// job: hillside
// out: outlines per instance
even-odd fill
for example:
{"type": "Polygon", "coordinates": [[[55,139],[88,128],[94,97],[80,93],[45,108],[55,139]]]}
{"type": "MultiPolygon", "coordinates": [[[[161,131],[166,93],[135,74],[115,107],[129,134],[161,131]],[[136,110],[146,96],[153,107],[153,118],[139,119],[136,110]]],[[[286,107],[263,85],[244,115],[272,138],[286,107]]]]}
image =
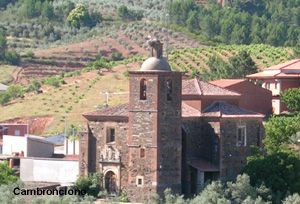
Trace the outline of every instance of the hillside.
{"type": "MultiPolygon", "coordinates": [[[[113,71],[104,71],[102,76],[96,71],[83,72],[80,76],[69,77],[64,79],[66,84],[58,88],[43,86],[43,93],[39,94],[27,94],[24,99],[18,99],[5,106],[0,106],[1,115],[0,116],[0,121],[4,121],[12,119],[28,118],[35,123],[33,118],[43,121],[46,116],[49,122],[44,128],[44,124],[41,132],[48,134],[62,132],[66,122],[72,124],[82,125],[84,120],[82,113],[95,110],[105,104],[106,97],[105,92],[116,93],[122,92],[121,95],[109,94],[109,105],[116,105],[127,101],[127,95],[122,93],[128,91],[128,79],[125,74],[129,70],[134,70],[140,68],[141,62],[119,65],[113,68],[113,71]]],[[[186,71],[191,76],[195,70],[201,70],[209,68],[206,64],[209,56],[216,54],[225,60],[242,50],[247,50],[251,55],[254,60],[261,69],[278,63],[286,60],[290,58],[292,54],[291,50],[287,48],[277,48],[265,45],[251,45],[247,46],[224,46],[200,48],[188,48],[172,51],[169,56],[170,64],[174,70],[186,71]]]]}
{"type": "MultiPolygon", "coordinates": [[[[39,123],[39,121],[44,121],[47,117],[47,125],[40,127],[43,129],[35,129],[35,132],[47,134],[62,132],[66,123],[71,124],[82,125],[84,120],[81,113],[92,111],[97,109],[97,107],[102,107],[105,103],[106,97],[105,92],[126,92],[128,88],[127,78],[122,73],[134,67],[139,67],[139,64],[130,64],[126,66],[122,65],[114,68],[114,71],[109,72],[105,72],[101,76],[97,71],[88,72],[84,72],[79,76],[65,78],[65,84],[58,88],[47,86],[42,86],[43,93],[39,94],[28,93],[23,99],[17,99],[5,106],[0,106],[0,121],[25,121],[30,120],[30,123],[39,123]]],[[[120,94],[109,98],[109,105],[115,105],[120,103],[126,101],[127,95],[125,94],[120,94]]]]}
{"type": "Polygon", "coordinates": [[[255,62],[258,68],[261,69],[268,67],[272,65],[281,63],[293,57],[293,52],[290,48],[276,47],[261,44],[253,45],[226,45],[213,47],[197,48],[187,48],[179,50],[172,51],[169,56],[169,59],[173,68],[173,69],[183,71],[191,74],[192,73],[198,72],[202,73],[204,69],[209,69],[207,63],[210,57],[217,56],[226,61],[231,57],[235,55],[239,52],[243,50],[247,51],[255,62]]]}

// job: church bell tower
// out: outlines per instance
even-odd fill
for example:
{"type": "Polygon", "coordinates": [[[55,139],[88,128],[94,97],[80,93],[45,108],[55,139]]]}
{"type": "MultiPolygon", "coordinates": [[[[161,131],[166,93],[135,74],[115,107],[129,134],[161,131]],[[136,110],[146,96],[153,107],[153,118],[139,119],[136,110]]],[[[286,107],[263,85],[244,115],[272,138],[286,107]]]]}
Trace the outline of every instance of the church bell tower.
{"type": "Polygon", "coordinates": [[[129,148],[128,195],[141,195],[133,200],[147,200],[155,193],[161,195],[166,188],[171,188],[174,193],[180,193],[181,189],[181,115],[181,88],[182,76],[180,72],[173,72],[170,67],[169,63],[163,58],[163,44],[158,40],[154,39],[149,41],[152,57],[148,58],[142,65],[140,70],[129,72],[130,85],[129,120],[129,131],[127,144],[129,148]]]}

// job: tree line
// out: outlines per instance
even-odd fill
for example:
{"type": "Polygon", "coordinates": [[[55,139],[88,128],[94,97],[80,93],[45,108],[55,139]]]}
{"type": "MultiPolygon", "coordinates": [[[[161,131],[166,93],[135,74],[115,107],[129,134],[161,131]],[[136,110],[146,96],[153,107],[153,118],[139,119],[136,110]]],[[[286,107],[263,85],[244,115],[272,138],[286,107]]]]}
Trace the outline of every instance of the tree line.
{"type": "Polygon", "coordinates": [[[238,44],[263,43],[278,46],[294,46],[300,42],[300,2],[296,0],[234,0],[226,6],[222,7],[214,1],[209,1],[210,3],[205,6],[196,5],[193,0],[173,0],[168,5],[168,11],[170,15],[170,19],[171,23],[185,27],[190,31],[196,34],[199,34],[212,41],[230,44],[238,44]]]}

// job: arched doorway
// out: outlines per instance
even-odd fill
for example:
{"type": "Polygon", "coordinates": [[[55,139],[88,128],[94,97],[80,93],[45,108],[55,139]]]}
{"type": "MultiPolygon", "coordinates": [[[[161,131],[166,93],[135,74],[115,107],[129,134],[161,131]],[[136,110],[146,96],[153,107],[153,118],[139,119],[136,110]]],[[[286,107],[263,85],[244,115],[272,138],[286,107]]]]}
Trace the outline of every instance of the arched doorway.
{"type": "Polygon", "coordinates": [[[108,171],[105,175],[105,188],[109,194],[115,194],[117,191],[117,179],[115,173],[111,171],[108,171]]]}

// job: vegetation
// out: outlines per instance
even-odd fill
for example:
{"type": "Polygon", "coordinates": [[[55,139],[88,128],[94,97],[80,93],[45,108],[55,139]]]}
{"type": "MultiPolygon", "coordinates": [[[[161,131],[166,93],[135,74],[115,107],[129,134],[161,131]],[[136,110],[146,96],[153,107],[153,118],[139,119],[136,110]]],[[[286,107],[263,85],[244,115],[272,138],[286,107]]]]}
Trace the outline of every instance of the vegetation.
{"type": "Polygon", "coordinates": [[[93,197],[97,197],[100,191],[104,189],[103,188],[100,184],[102,184],[103,175],[99,173],[92,173],[94,174],[90,174],[87,176],[80,176],[76,181],[75,185],[77,189],[86,191],[88,195],[95,196],[93,197]]]}
{"type": "MultiPolygon", "coordinates": [[[[196,70],[202,74],[206,71],[209,72],[210,67],[209,65],[213,66],[214,63],[217,67],[215,68],[224,73],[221,75],[240,75],[242,78],[245,74],[253,72],[256,68],[261,69],[268,67],[272,65],[281,63],[286,61],[290,59],[293,55],[290,49],[284,48],[275,47],[267,45],[260,44],[252,45],[231,45],[210,47],[196,48],[188,48],[175,50],[170,53],[169,58],[171,65],[174,70],[179,70],[185,72],[190,73],[194,70],[196,70]],[[221,66],[226,66],[233,63],[236,68],[240,63],[243,67],[239,67],[237,70],[229,70],[233,66],[229,67],[227,73],[221,66]],[[256,62],[254,66],[252,61],[256,62]],[[244,65],[246,65],[245,70],[244,69],[244,65]],[[229,59],[233,59],[230,61],[229,59]]],[[[209,73],[208,78],[218,78],[213,75],[218,75],[218,73],[209,73]]]]}
{"type": "Polygon", "coordinates": [[[17,65],[19,64],[20,60],[20,56],[14,51],[9,51],[7,48],[7,43],[5,34],[0,28],[0,62],[3,61],[10,64],[17,65]]]}
{"type": "Polygon", "coordinates": [[[5,162],[0,163],[0,186],[4,184],[10,184],[16,182],[18,178],[15,176],[14,175],[15,171],[11,168],[8,166],[8,162],[5,161],[5,162]]]}
{"type": "Polygon", "coordinates": [[[217,1],[210,1],[209,5],[204,7],[195,4],[193,0],[176,0],[169,3],[168,8],[170,15],[171,23],[177,24],[186,27],[192,32],[203,35],[209,40],[225,43],[236,44],[264,43],[276,46],[295,46],[300,39],[298,37],[300,33],[299,11],[300,7],[299,1],[289,0],[291,1],[282,0],[270,1],[266,0],[260,1],[252,0],[248,1],[242,0],[235,0],[226,7],[222,7],[215,2],[217,1]]]}
{"type": "Polygon", "coordinates": [[[205,80],[212,80],[224,78],[244,78],[246,75],[255,73],[257,70],[257,68],[249,53],[245,51],[241,51],[235,56],[229,58],[228,63],[227,63],[220,58],[215,55],[209,58],[207,65],[208,65],[209,69],[204,70],[202,77],[205,80]]]}
{"type": "Polygon", "coordinates": [[[300,112],[300,88],[293,88],[285,91],[281,94],[281,98],[283,102],[284,102],[286,106],[289,110],[296,111],[300,112]]]}
{"type": "Polygon", "coordinates": [[[84,26],[91,27],[95,26],[98,22],[99,23],[102,17],[101,16],[99,13],[94,13],[90,14],[85,6],[81,4],[78,4],[69,14],[67,18],[67,21],[72,27],[79,28],[84,26]]]}
{"type": "Polygon", "coordinates": [[[279,151],[281,149],[285,149],[292,143],[291,138],[295,134],[300,131],[300,123],[299,125],[300,118],[300,114],[295,114],[297,115],[287,116],[274,116],[269,119],[265,125],[265,129],[266,135],[264,140],[264,144],[268,152],[270,152],[270,153],[279,151]]]}
{"type": "Polygon", "coordinates": [[[136,11],[128,9],[126,5],[125,7],[124,5],[118,8],[118,16],[123,20],[141,20],[143,17],[143,12],[141,11],[136,11]]]}
{"type": "Polygon", "coordinates": [[[247,164],[243,171],[250,176],[252,185],[257,185],[264,184],[274,192],[273,198],[275,203],[277,203],[287,195],[290,193],[300,193],[300,162],[299,155],[291,151],[280,151],[266,155],[258,154],[252,156],[248,158],[247,164]]]}

